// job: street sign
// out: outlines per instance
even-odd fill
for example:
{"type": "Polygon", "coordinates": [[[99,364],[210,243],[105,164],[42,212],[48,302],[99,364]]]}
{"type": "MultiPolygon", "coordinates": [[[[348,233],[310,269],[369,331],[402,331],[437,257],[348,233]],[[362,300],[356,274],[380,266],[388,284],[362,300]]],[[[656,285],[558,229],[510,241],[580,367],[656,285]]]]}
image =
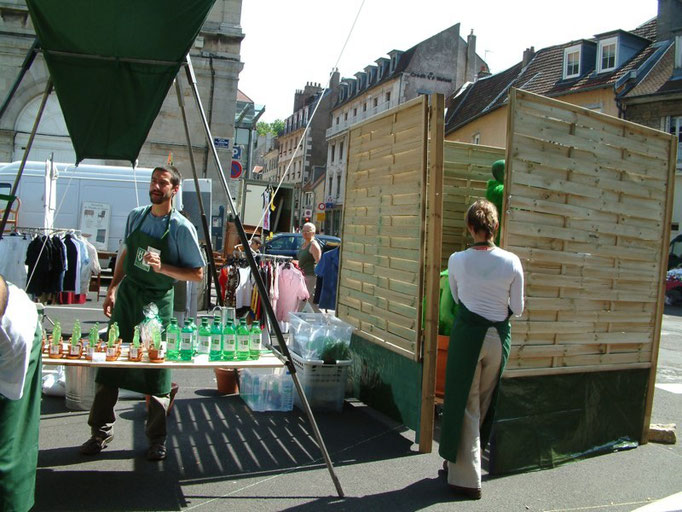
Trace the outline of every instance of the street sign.
{"type": "Polygon", "coordinates": [[[322,202],[318,204],[318,210],[323,211],[324,211],[326,206],[325,203],[322,202]]]}
{"type": "Polygon", "coordinates": [[[243,145],[235,145],[232,150],[233,154],[232,158],[235,160],[241,160],[242,158],[243,145]]]}
{"type": "Polygon", "coordinates": [[[238,178],[241,176],[242,172],[242,167],[241,163],[235,160],[232,160],[231,167],[231,178],[238,178]]]}
{"type": "Polygon", "coordinates": [[[214,138],[214,144],[216,148],[220,148],[225,149],[229,148],[230,143],[230,139],[228,138],[216,138],[218,137],[214,138]]]}
{"type": "Polygon", "coordinates": [[[311,217],[312,215],[312,210],[310,209],[304,209],[304,217],[311,217]]]}
{"type": "Polygon", "coordinates": [[[316,215],[316,220],[319,222],[321,222],[325,220],[325,212],[318,212],[316,215]]]}

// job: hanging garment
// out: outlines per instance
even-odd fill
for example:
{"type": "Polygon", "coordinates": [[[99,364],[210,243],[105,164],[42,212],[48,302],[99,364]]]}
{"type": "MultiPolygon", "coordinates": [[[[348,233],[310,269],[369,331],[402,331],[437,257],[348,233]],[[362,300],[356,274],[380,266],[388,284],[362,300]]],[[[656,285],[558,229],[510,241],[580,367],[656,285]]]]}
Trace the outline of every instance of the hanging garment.
{"type": "Polygon", "coordinates": [[[25,263],[27,250],[31,240],[23,236],[13,234],[8,236],[6,235],[0,238],[0,272],[5,278],[5,279],[21,289],[25,289],[27,280],[26,264],[25,263]]]}
{"type": "Polygon", "coordinates": [[[67,266],[62,283],[62,291],[69,292],[79,293],[80,285],[80,246],[76,243],[71,235],[67,234],[63,240],[64,245],[66,249],[67,261],[67,266]]]}
{"type": "Polygon", "coordinates": [[[318,306],[322,309],[335,309],[337,288],[339,259],[339,249],[337,248],[323,254],[319,262],[315,268],[315,273],[322,278],[322,284],[318,306]]]}
{"type": "Polygon", "coordinates": [[[280,273],[278,285],[279,291],[279,296],[277,302],[276,318],[280,321],[289,322],[289,313],[298,311],[302,301],[307,300],[310,296],[306,286],[305,280],[302,272],[293,266],[287,267],[288,263],[280,266],[280,273]]]}
{"type": "Polygon", "coordinates": [[[92,275],[99,275],[101,272],[97,249],[87,240],[84,239],[80,241],[84,247],[87,255],[88,261],[85,267],[81,269],[81,293],[87,293],[92,275]]]}
{"type": "Polygon", "coordinates": [[[251,303],[253,287],[253,283],[251,277],[251,270],[248,266],[244,268],[238,268],[239,278],[239,283],[235,291],[236,303],[235,307],[239,309],[243,307],[249,307],[251,303]]]}

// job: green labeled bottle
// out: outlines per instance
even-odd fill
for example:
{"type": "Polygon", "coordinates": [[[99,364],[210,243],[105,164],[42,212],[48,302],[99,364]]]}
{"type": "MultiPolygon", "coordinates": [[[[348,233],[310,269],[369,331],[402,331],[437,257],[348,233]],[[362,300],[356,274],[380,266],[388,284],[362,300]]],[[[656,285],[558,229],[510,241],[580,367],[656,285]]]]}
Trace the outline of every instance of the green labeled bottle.
{"type": "Polygon", "coordinates": [[[223,349],[222,359],[227,361],[231,361],[235,359],[236,349],[236,334],[234,326],[231,320],[227,319],[222,331],[223,349]]]}
{"type": "Polygon", "coordinates": [[[208,322],[208,317],[203,317],[201,325],[198,330],[198,338],[197,355],[209,355],[211,346],[211,328],[208,322]]]}
{"type": "Polygon", "coordinates": [[[209,361],[220,361],[222,358],[222,328],[219,316],[214,316],[213,324],[212,324],[210,332],[211,332],[211,343],[209,355],[209,361]]]}
{"type": "Polygon", "coordinates": [[[167,351],[166,358],[173,361],[178,360],[179,356],[180,342],[181,335],[180,328],[177,323],[177,318],[172,317],[169,324],[166,329],[166,333],[167,351]]]}
{"type": "Polygon", "coordinates": [[[71,345],[76,345],[80,342],[81,336],[81,327],[80,320],[76,319],[73,326],[71,340],[71,345]]]}
{"type": "Polygon", "coordinates": [[[198,328],[196,323],[195,322],[193,317],[189,317],[188,319],[190,326],[192,330],[192,345],[193,355],[197,355],[198,345],[198,328]]]}
{"type": "Polygon", "coordinates": [[[236,330],[236,339],[237,343],[236,352],[236,358],[241,361],[249,359],[250,355],[250,333],[249,329],[246,324],[246,320],[242,318],[236,330]]]}
{"type": "Polygon", "coordinates": [[[249,352],[250,350],[250,359],[259,359],[262,348],[262,332],[258,321],[254,321],[251,328],[250,333],[249,352]]]}
{"type": "Polygon", "coordinates": [[[180,336],[180,351],[179,349],[180,360],[185,361],[192,361],[193,355],[193,330],[189,319],[187,319],[181,331],[180,336]]]}

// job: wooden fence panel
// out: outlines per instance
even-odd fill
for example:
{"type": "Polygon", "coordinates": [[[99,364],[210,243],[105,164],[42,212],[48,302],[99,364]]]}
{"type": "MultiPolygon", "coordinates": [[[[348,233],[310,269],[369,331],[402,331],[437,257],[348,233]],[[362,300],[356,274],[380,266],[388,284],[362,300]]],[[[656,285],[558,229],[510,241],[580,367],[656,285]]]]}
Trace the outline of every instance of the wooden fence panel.
{"type": "Polygon", "coordinates": [[[505,197],[506,202],[502,245],[521,257],[525,273],[527,305],[523,317],[512,322],[513,345],[504,377],[645,368],[655,365],[660,333],[665,269],[669,236],[675,157],[670,135],[606,115],[515,89],[510,96],[505,197]]]}
{"type": "Polygon", "coordinates": [[[337,309],[338,316],[356,327],[360,336],[417,361],[420,357],[422,300],[424,277],[424,253],[428,108],[427,97],[422,96],[350,129],[340,264],[337,309]]]}
{"type": "Polygon", "coordinates": [[[491,168],[493,162],[505,158],[505,149],[451,141],[444,142],[443,217],[443,231],[441,269],[447,268],[448,257],[454,252],[465,250],[471,241],[466,229],[464,218],[467,209],[476,199],[485,199],[486,188],[488,180],[493,179],[491,168]]]}

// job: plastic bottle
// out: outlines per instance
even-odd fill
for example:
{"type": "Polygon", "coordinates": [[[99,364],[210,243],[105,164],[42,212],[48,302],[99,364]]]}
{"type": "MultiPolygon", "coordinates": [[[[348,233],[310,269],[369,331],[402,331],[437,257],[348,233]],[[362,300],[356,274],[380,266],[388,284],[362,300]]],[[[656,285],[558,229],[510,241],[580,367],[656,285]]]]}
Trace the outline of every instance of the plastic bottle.
{"type": "Polygon", "coordinates": [[[210,350],[211,346],[211,328],[208,322],[208,318],[204,317],[202,320],[201,325],[198,329],[198,336],[197,355],[209,355],[210,350]]]}
{"type": "Polygon", "coordinates": [[[181,331],[180,338],[180,349],[179,353],[181,361],[192,361],[193,355],[193,330],[189,319],[187,319],[181,331]]]}
{"type": "Polygon", "coordinates": [[[236,334],[234,326],[231,320],[227,319],[222,331],[223,348],[222,359],[227,361],[231,361],[235,359],[236,347],[236,334]]]}
{"type": "Polygon", "coordinates": [[[211,343],[209,355],[209,361],[220,361],[222,358],[222,328],[219,316],[214,316],[213,324],[212,324],[210,332],[211,332],[211,343]]]}
{"type": "Polygon", "coordinates": [[[250,359],[259,359],[262,348],[262,332],[258,323],[260,322],[254,321],[251,328],[250,333],[249,349],[250,355],[250,359]]]}
{"type": "Polygon", "coordinates": [[[167,352],[166,357],[169,360],[176,360],[179,358],[180,338],[180,328],[177,323],[177,319],[173,317],[170,321],[170,324],[167,326],[166,331],[167,352]]]}
{"type": "Polygon", "coordinates": [[[250,355],[250,333],[249,329],[246,324],[246,320],[242,318],[236,330],[236,339],[237,343],[236,352],[236,358],[241,361],[249,359],[250,355]]]}

